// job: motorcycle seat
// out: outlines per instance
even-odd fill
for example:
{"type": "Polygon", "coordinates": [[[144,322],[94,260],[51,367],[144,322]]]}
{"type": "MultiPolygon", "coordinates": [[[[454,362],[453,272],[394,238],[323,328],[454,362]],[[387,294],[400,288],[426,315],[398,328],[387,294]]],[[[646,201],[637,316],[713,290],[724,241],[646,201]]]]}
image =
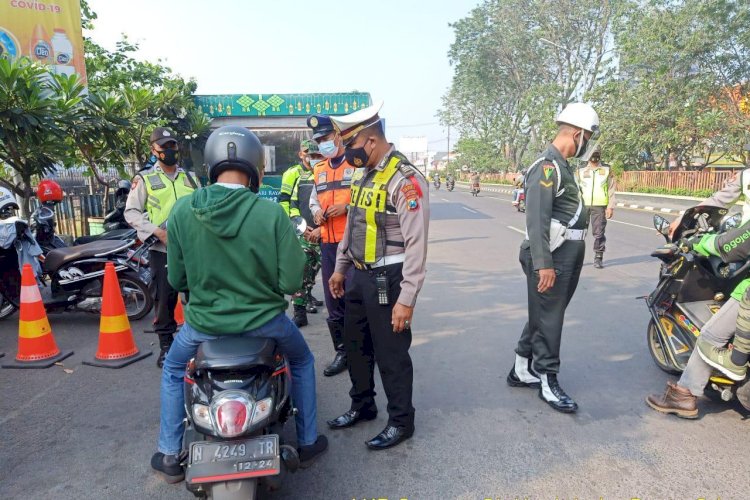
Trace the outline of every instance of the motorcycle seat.
{"type": "Polygon", "coordinates": [[[107,231],[97,235],[83,236],[80,237],[75,240],[75,244],[78,245],[89,243],[96,241],[111,240],[125,240],[136,239],[137,235],[135,229],[117,229],[115,230],[107,231]]]}
{"type": "Polygon", "coordinates": [[[126,248],[131,242],[126,241],[104,240],[71,247],[58,248],[50,251],[45,258],[44,267],[47,272],[53,273],[66,264],[81,259],[93,257],[102,254],[107,254],[112,252],[121,248],[126,248]]]}
{"type": "Polygon", "coordinates": [[[270,338],[248,337],[225,337],[202,343],[199,347],[195,359],[196,370],[207,369],[223,370],[249,368],[255,366],[264,366],[273,369],[276,365],[276,341],[270,338]]]}

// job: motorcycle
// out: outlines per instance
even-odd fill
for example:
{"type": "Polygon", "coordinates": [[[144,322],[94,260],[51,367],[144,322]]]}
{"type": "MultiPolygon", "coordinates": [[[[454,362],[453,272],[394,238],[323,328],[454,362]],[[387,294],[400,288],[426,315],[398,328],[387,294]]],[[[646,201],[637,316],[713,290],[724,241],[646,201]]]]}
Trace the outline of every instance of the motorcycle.
{"type": "Polygon", "coordinates": [[[473,184],[471,187],[471,192],[472,196],[477,197],[478,197],[478,193],[480,192],[480,188],[478,184],[473,184]]]}
{"type": "MultiPolygon", "coordinates": [[[[661,370],[671,374],[680,374],[685,368],[695,345],[701,329],[728,299],[736,286],[750,275],[750,261],[743,263],[725,263],[718,257],[712,256],[707,258],[672,246],[659,248],[650,255],[662,261],[657,287],[644,298],[651,317],[647,329],[647,343],[652,359],[661,370]]],[[[659,215],[653,216],[654,227],[664,236],[668,243],[710,232],[722,232],[739,225],[739,214],[728,218],[727,209],[710,206],[699,206],[686,210],[676,231],[669,237],[669,221],[659,215]]],[[[730,401],[736,394],[743,406],[750,407],[750,384],[739,393],[737,383],[715,370],[709,380],[709,387],[724,401],[730,401]]]]}
{"type": "MultiPolygon", "coordinates": [[[[187,489],[197,497],[221,500],[257,498],[259,486],[274,490],[280,489],[285,472],[295,472],[299,466],[299,455],[294,447],[283,442],[282,429],[287,420],[295,414],[290,395],[291,387],[291,375],[288,362],[272,338],[224,337],[202,343],[193,359],[188,362],[184,384],[186,420],[183,442],[183,454],[187,457],[185,481],[187,489]]],[[[301,216],[292,220],[298,235],[304,233],[307,225],[301,216]]]]}
{"type": "Polygon", "coordinates": [[[104,216],[103,227],[104,231],[100,234],[96,235],[82,236],[73,241],[77,245],[103,240],[120,240],[137,239],[137,234],[136,230],[132,229],[126,221],[124,217],[124,211],[125,207],[123,203],[104,216]]]}
{"type": "Polygon", "coordinates": [[[455,186],[455,181],[451,179],[446,181],[446,189],[450,192],[452,192],[454,190],[455,186]]]}
{"type": "Polygon", "coordinates": [[[516,206],[518,212],[525,212],[526,210],[525,197],[525,192],[523,188],[519,188],[518,198],[518,202],[516,206]]]}
{"type": "Polygon", "coordinates": [[[440,179],[439,178],[435,178],[433,181],[433,184],[436,190],[439,190],[441,185],[440,179]]]}
{"type": "MultiPolygon", "coordinates": [[[[146,253],[155,241],[134,250],[134,240],[119,241],[109,240],[70,247],[50,248],[40,256],[43,273],[38,278],[42,286],[49,289],[49,293],[42,293],[45,307],[48,312],[82,311],[100,314],[104,269],[107,262],[114,262],[128,318],[134,320],[143,318],[153,308],[153,297],[149,290],[151,275],[147,265],[146,253]]],[[[16,248],[12,245],[6,250],[0,250],[0,296],[15,309],[20,305],[21,277],[16,248]]],[[[27,227],[27,222],[17,218],[16,225],[20,228],[27,227]]],[[[16,231],[20,238],[28,238],[23,231],[16,231]]]]}

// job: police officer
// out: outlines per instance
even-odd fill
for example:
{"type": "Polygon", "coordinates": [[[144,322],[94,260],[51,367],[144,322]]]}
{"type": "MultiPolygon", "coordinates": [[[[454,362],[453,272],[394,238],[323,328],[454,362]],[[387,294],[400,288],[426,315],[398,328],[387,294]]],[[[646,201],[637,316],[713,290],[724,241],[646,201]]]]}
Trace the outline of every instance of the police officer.
{"type": "Polygon", "coordinates": [[[321,231],[314,221],[309,205],[310,196],[314,190],[313,168],[321,159],[316,142],[306,139],[301,141],[299,155],[301,163],[291,167],[282,175],[282,184],[278,201],[290,217],[304,217],[309,227],[300,238],[300,242],[306,255],[307,260],[304,272],[302,288],[292,296],[294,314],[293,319],[296,326],[300,327],[308,325],[307,312],[317,313],[316,302],[311,293],[320,265],[320,248],[319,244],[321,231]]]}
{"type": "Polygon", "coordinates": [[[166,228],[161,227],[167,220],[173,206],[179,198],[190,195],[198,187],[192,175],[178,166],[178,146],[175,134],[168,128],[156,127],[150,137],[151,151],[157,160],[153,166],[138,173],[134,179],[126,203],[124,216],[128,224],[137,230],[139,239],[143,241],[153,235],[161,241],[150,250],[150,267],[156,286],[156,322],[153,329],[158,336],[161,351],[156,364],[162,368],[164,358],[172,344],[177,325],[174,316],[174,311],[179,295],[170,285],[167,279],[167,258],[166,254],[167,236],[166,228]]]}
{"type": "Polygon", "coordinates": [[[329,282],[332,296],[345,298],[345,340],[352,386],[350,394],[352,400],[350,410],[327,423],[333,429],[350,427],[362,420],[373,420],[377,414],[374,397],[374,367],[377,362],[388,403],[389,422],[382,432],[365,443],[370,449],[379,450],[394,446],[411,437],[414,431],[414,410],[412,403],[413,367],[409,352],[412,336],[412,317],[418,294],[424,281],[429,219],[428,183],[413,165],[386,140],[379,115],[380,103],[342,117],[331,117],[346,147],[346,162],[358,168],[353,177],[351,199],[345,234],[339,246],[335,271],[329,282]],[[345,292],[343,287],[346,273],[353,266],[354,270],[345,292]]]}
{"type": "Polygon", "coordinates": [[[614,214],[616,184],[615,176],[611,175],[611,171],[609,166],[601,162],[601,151],[598,147],[591,153],[591,157],[586,166],[576,172],[585,205],[590,210],[591,225],[594,236],[594,268],[603,269],[603,255],[605,251],[606,238],[605,233],[607,222],[614,214]]]}
{"type": "Polygon", "coordinates": [[[344,144],[327,115],[313,115],[308,118],[307,123],[313,132],[313,139],[318,144],[319,150],[324,159],[314,167],[315,188],[310,199],[310,208],[315,218],[315,223],[321,227],[321,245],[322,274],[324,285],[325,302],[329,314],[327,323],[335,351],[335,358],[324,370],[324,376],[333,376],[346,370],[347,360],[343,337],[345,303],[343,298],[334,298],[326,285],[334,271],[338,246],[344,235],[348,209],[351,197],[351,182],[355,168],[346,162],[344,144]]]}
{"type": "Polygon", "coordinates": [[[527,279],[528,317],[516,349],[515,363],[507,378],[508,384],[514,387],[528,387],[539,388],[539,397],[558,411],[569,413],[577,411],[578,406],[562,389],[557,380],[560,362],[559,354],[564,314],[577,286],[585,252],[585,234],[588,223],[588,215],[575,179],[574,171],[565,159],[572,157],[585,158],[588,145],[599,127],[599,117],[592,107],[583,103],[570,103],[557,118],[558,132],[554,140],[541,156],[528,168],[525,181],[527,239],[521,244],[520,261],[527,279]]]}

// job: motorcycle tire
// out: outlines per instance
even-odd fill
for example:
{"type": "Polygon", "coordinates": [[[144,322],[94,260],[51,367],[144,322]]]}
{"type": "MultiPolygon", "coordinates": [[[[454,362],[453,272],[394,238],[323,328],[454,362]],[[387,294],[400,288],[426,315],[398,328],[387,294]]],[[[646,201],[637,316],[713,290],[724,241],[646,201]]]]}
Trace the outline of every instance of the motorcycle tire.
{"type": "Polygon", "coordinates": [[[664,372],[675,375],[680,375],[682,371],[673,365],[671,361],[668,357],[667,353],[663,352],[661,345],[658,340],[658,331],[653,319],[650,319],[647,329],[647,344],[652,358],[656,365],[664,372]]]}
{"type": "Polygon", "coordinates": [[[152,310],[154,303],[154,299],[148,285],[145,284],[135,272],[126,272],[118,276],[119,285],[122,292],[128,318],[130,321],[142,319],[152,310]],[[128,301],[132,299],[136,300],[136,306],[131,310],[128,306],[128,301]]]}
{"type": "Polygon", "coordinates": [[[222,482],[220,483],[213,483],[208,490],[207,495],[207,500],[257,500],[258,496],[258,479],[248,479],[222,482]]]}

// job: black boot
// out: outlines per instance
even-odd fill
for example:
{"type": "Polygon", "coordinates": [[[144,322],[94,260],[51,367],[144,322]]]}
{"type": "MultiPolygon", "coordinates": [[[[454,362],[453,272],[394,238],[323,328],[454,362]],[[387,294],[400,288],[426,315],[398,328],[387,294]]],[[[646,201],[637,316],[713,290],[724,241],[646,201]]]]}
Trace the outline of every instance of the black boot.
{"type": "Polygon", "coordinates": [[[553,408],[558,411],[565,413],[574,413],[578,410],[578,406],[563,390],[558,383],[556,374],[540,374],[541,386],[539,390],[539,397],[546,402],[553,408]]]}
{"type": "Polygon", "coordinates": [[[317,307],[322,307],[324,304],[324,302],[319,300],[313,296],[311,292],[308,292],[308,297],[307,295],[308,303],[312,304],[317,307]]]}
{"type": "Polygon", "coordinates": [[[159,334],[160,353],[157,359],[157,366],[162,369],[163,367],[164,360],[172,344],[174,339],[172,334],[159,334]]]}
{"type": "Polygon", "coordinates": [[[314,314],[318,313],[318,310],[316,306],[310,301],[309,300],[306,306],[306,312],[309,313],[314,314]]]}
{"type": "Polygon", "coordinates": [[[343,340],[343,322],[328,321],[328,325],[334,347],[336,354],[334,359],[324,370],[324,376],[333,376],[347,370],[347,358],[343,340]]]}
{"type": "Polygon", "coordinates": [[[603,252],[596,252],[595,254],[594,263],[594,267],[598,269],[603,269],[603,252]]]}
{"type": "Polygon", "coordinates": [[[299,328],[308,325],[307,315],[305,306],[295,304],[293,307],[294,311],[293,322],[299,328]]]}

